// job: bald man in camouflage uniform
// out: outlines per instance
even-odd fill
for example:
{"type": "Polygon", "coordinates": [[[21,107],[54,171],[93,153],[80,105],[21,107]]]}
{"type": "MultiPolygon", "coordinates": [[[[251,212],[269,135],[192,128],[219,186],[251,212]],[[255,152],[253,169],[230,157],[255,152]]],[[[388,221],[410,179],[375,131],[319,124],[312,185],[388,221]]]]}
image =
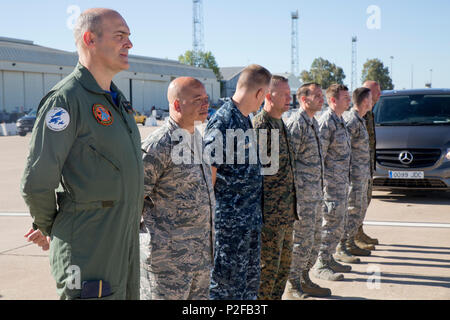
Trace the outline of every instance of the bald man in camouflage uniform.
{"type": "Polygon", "coordinates": [[[316,277],[321,279],[335,281],[342,280],[345,276],[339,272],[347,272],[351,270],[350,266],[340,264],[335,261],[332,256],[344,232],[345,217],[347,213],[347,209],[349,178],[351,147],[350,146],[350,139],[341,114],[348,109],[350,101],[347,86],[334,84],[329,87],[326,92],[328,103],[330,107],[322,114],[318,121],[323,153],[325,169],[324,178],[324,194],[325,204],[323,208],[323,223],[321,243],[317,261],[313,268],[313,272],[316,277]]]}
{"type": "Polygon", "coordinates": [[[285,122],[288,129],[290,143],[294,153],[295,173],[297,185],[297,208],[300,218],[294,225],[294,247],[289,280],[292,291],[297,291],[299,296],[304,292],[312,296],[324,297],[331,294],[330,289],[321,287],[311,281],[309,277],[309,271],[316,261],[321,241],[323,192],[323,182],[324,166],[319,135],[319,125],[314,117],[315,113],[321,110],[324,102],[321,86],[316,83],[306,83],[297,90],[297,98],[300,103],[300,108],[285,122]]]}
{"type": "Polygon", "coordinates": [[[366,256],[370,255],[370,250],[362,249],[355,245],[354,238],[358,230],[364,219],[368,204],[367,195],[368,182],[370,178],[370,166],[369,137],[363,117],[372,107],[372,99],[370,89],[366,88],[358,88],[353,93],[353,99],[354,107],[349,111],[344,113],[343,117],[350,136],[351,144],[350,183],[348,206],[348,212],[343,240],[345,241],[346,249],[353,255],[362,256],[366,256]]]}
{"type": "Polygon", "coordinates": [[[205,300],[209,299],[210,272],[212,265],[212,245],[213,215],[215,203],[210,166],[203,163],[201,151],[203,146],[200,132],[194,128],[194,121],[205,121],[208,109],[208,99],[204,86],[197,80],[187,77],[174,79],[167,90],[170,107],[170,118],[161,128],[149,135],[142,146],[146,153],[144,157],[144,180],[145,200],[143,216],[144,227],[141,236],[141,299],[162,300],[205,300]]]}
{"type": "Polygon", "coordinates": [[[289,273],[292,252],[293,230],[294,221],[298,219],[295,202],[296,198],[294,179],[292,156],[291,150],[287,140],[286,128],[282,119],[282,114],[289,109],[291,100],[290,87],[286,78],[279,76],[272,76],[268,94],[266,95],[264,107],[253,119],[253,125],[255,129],[267,129],[267,140],[258,143],[266,143],[269,157],[272,151],[272,130],[276,130],[279,138],[276,142],[279,146],[279,152],[275,159],[278,163],[278,170],[273,174],[263,176],[263,214],[264,224],[261,234],[261,278],[258,299],[263,300],[281,300],[289,273]]]}

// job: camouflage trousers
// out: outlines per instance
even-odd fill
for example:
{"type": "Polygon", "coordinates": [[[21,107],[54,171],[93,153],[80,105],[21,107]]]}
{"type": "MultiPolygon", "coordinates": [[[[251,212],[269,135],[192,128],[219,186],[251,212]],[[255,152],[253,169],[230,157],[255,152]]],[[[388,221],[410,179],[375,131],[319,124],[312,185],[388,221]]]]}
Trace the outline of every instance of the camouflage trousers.
{"type": "Polygon", "coordinates": [[[368,206],[370,203],[372,198],[373,182],[373,177],[370,177],[368,181],[367,199],[368,206]]]}
{"type": "Polygon", "coordinates": [[[260,281],[260,262],[261,240],[261,228],[252,229],[227,227],[222,227],[216,230],[215,235],[214,266],[211,276],[210,295],[210,300],[256,300],[260,281]]]}
{"type": "Polygon", "coordinates": [[[294,222],[294,238],[292,262],[291,264],[289,277],[293,284],[299,282],[303,270],[309,270],[316,263],[321,242],[322,220],[322,201],[309,201],[302,203],[302,209],[300,213],[300,220],[294,222]]]}
{"type": "MultiPolygon", "coordinates": [[[[158,266],[153,263],[152,259],[152,255],[157,256],[159,252],[151,250],[150,233],[140,233],[140,263],[141,267],[140,274],[140,300],[209,300],[210,269],[208,264],[203,268],[197,268],[191,271],[184,266],[180,266],[173,263],[175,261],[159,261],[158,266]]],[[[182,257],[177,256],[181,261],[188,260],[182,257]]],[[[190,253],[185,254],[190,256],[190,253]]]]}
{"type": "Polygon", "coordinates": [[[318,257],[326,262],[330,261],[334,253],[339,242],[344,234],[344,229],[348,206],[348,193],[336,200],[325,200],[323,207],[323,215],[321,241],[318,257]]]}
{"type": "Polygon", "coordinates": [[[291,261],[293,237],[293,225],[284,225],[280,226],[269,224],[271,225],[266,225],[262,228],[261,237],[261,277],[258,298],[260,300],[280,300],[284,292],[286,283],[288,278],[291,261]]]}
{"type": "Polygon", "coordinates": [[[354,180],[350,185],[348,204],[348,213],[346,218],[345,227],[344,237],[347,239],[352,238],[357,234],[358,229],[363,223],[367,209],[368,205],[367,193],[368,189],[368,179],[362,179],[358,180],[354,180]]]}

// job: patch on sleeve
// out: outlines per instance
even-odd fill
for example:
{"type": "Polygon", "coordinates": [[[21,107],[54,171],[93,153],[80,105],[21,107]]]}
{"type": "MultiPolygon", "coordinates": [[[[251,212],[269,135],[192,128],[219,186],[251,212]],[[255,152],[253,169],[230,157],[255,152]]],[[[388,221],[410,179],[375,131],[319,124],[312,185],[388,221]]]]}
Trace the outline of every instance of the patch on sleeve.
{"type": "Polygon", "coordinates": [[[63,108],[59,107],[54,107],[48,111],[45,120],[47,126],[50,130],[59,132],[65,129],[66,129],[70,122],[70,116],[68,112],[63,108]]]}

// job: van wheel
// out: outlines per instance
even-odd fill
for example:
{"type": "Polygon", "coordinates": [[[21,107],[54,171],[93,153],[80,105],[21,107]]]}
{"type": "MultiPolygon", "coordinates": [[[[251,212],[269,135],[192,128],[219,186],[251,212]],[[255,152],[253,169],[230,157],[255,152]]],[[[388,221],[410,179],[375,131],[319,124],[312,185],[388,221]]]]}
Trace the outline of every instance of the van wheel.
{"type": "Polygon", "coordinates": [[[26,136],[26,132],[19,132],[17,133],[21,136],[26,136]]]}

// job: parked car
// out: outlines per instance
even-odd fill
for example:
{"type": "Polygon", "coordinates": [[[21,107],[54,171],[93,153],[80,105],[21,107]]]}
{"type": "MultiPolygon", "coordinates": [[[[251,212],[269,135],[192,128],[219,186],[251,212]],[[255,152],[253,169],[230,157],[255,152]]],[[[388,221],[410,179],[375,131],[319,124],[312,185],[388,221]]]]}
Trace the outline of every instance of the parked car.
{"type": "Polygon", "coordinates": [[[422,89],[420,90],[405,90],[383,91],[380,99],[374,109],[374,114],[376,126],[376,171],[374,175],[374,189],[423,189],[450,190],[450,89],[422,89]]]}
{"type": "Polygon", "coordinates": [[[17,131],[20,136],[25,136],[27,133],[32,131],[36,118],[36,110],[32,110],[27,114],[26,115],[19,118],[16,122],[17,131]]]}
{"type": "Polygon", "coordinates": [[[169,108],[164,106],[165,107],[158,106],[155,108],[156,112],[156,119],[161,120],[162,120],[169,116],[169,108]]]}
{"type": "Polygon", "coordinates": [[[137,124],[141,123],[144,127],[147,118],[146,116],[137,111],[134,111],[134,117],[137,124]]]}

